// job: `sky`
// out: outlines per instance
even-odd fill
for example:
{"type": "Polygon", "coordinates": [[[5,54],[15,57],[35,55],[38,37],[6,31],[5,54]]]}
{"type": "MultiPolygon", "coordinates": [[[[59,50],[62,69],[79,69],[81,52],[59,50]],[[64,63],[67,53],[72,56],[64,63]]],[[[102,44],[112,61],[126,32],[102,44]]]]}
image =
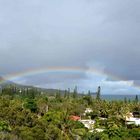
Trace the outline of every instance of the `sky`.
{"type": "Polygon", "coordinates": [[[76,84],[80,92],[86,92],[87,90],[96,91],[97,87],[101,85],[102,94],[140,94],[140,68],[139,64],[140,56],[140,0],[69,0],[4,0],[0,0],[0,76],[6,77],[8,75],[15,75],[8,79],[18,83],[48,88],[56,88],[65,89],[69,88],[73,89],[76,84]],[[37,72],[37,70],[49,67],[50,71],[37,72]],[[55,67],[61,67],[63,71],[52,69],[55,67]],[[16,73],[24,73],[25,71],[29,74],[24,74],[16,75],[16,73]],[[36,73],[28,72],[30,70],[36,71],[36,73]],[[74,68],[80,69],[76,72],[74,68]]]}

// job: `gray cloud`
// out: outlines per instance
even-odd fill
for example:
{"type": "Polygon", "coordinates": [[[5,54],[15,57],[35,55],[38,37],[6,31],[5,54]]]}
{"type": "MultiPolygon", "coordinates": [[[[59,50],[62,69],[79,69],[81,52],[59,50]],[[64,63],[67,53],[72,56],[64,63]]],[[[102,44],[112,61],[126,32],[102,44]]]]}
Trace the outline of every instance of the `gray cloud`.
{"type": "MultiPolygon", "coordinates": [[[[140,25],[139,27],[140,19],[140,0],[129,0],[123,1],[119,0],[115,1],[107,0],[72,0],[66,1],[62,0],[58,1],[44,0],[33,0],[29,1],[25,0],[20,1],[16,0],[12,1],[8,0],[4,1],[0,0],[0,74],[2,75],[26,70],[31,68],[34,69],[40,67],[49,66],[81,67],[87,69],[93,66],[94,68],[97,64],[103,68],[104,73],[109,73],[125,80],[140,80],[140,69],[139,65],[140,55],[140,47],[139,49],[140,41],[140,25]]],[[[68,79],[76,79],[80,81],[87,78],[86,73],[81,73],[76,76],[76,74],[63,75],[59,76],[55,74],[54,78],[50,75],[47,81],[49,83],[67,80],[68,79]]],[[[45,75],[37,75],[36,78],[32,77],[25,79],[30,83],[37,84],[37,81],[43,84],[45,75]]],[[[108,76],[107,80],[113,81],[112,77],[108,76]]]]}

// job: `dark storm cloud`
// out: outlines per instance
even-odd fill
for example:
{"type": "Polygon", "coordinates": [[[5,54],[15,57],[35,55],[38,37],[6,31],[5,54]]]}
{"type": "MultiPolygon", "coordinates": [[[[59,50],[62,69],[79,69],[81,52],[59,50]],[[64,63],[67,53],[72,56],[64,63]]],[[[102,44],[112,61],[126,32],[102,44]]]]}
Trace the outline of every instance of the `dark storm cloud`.
{"type": "MultiPolygon", "coordinates": [[[[63,66],[67,67],[78,66],[87,69],[97,64],[103,68],[104,73],[108,73],[125,80],[140,80],[140,69],[139,65],[140,55],[140,25],[140,0],[124,0],[126,1],[118,0],[68,0],[69,1],[61,0],[33,0],[29,1],[25,0],[16,0],[12,1],[8,0],[4,1],[0,0],[0,71],[1,75],[23,71],[31,68],[35,69],[35,68],[47,66],[63,66]]],[[[83,73],[77,76],[75,74],[75,79],[86,79],[86,74],[83,73]]],[[[38,77],[38,83],[44,81],[44,78],[38,77]]],[[[61,79],[67,80],[67,78],[64,73],[61,79]]],[[[36,79],[32,78],[25,80],[33,81],[36,79]]],[[[108,80],[113,79],[108,74],[108,80]]],[[[56,81],[61,78],[56,76],[56,81]]]]}

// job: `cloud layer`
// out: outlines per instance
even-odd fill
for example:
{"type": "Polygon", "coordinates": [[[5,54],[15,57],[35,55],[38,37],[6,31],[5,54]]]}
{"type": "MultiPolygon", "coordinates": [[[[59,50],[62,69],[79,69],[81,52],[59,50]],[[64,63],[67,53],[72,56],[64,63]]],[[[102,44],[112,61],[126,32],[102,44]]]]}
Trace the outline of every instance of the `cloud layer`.
{"type": "Polygon", "coordinates": [[[105,93],[112,92],[110,93],[119,94],[111,87],[117,87],[118,92],[127,93],[135,93],[140,91],[130,86],[137,84],[139,86],[140,74],[140,66],[139,68],[140,52],[140,25],[140,0],[129,0],[123,1],[119,0],[115,1],[105,0],[68,0],[70,1],[62,0],[29,0],[31,1],[23,0],[20,1],[16,0],[12,1],[8,0],[4,1],[0,0],[0,74],[3,75],[14,73],[30,69],[35,69],[41,67],[63,66],[64,67],[80,67],[85,69],[86,71],[82,73],[64,73],[40,74],[32,76],[18,77],[16,81],[23,83],[55,88],[65,88],[74,86],[76,83],[83,90],[92,89],[92,84],[95,91],[95,85],[102,85],[105,93]],[[100,70],[102,74],[98,75],[87,74],[87,71],[93,67],[100,70]],[[125,81],[129,82],[133,81],[133,85],[121,86],[126,85],[125,81]],[[119,77],[117,79],[113,77],[119,77]]]}

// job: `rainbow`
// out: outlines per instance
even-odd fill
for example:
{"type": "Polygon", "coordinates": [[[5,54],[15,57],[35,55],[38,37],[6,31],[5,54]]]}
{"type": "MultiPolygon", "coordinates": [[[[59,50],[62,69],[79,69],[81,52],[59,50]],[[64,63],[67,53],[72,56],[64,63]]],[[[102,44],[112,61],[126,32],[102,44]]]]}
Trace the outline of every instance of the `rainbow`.
{"type": "MultiPolygon", "coordinates": [[[[58,72],[73,73],[91,73],[101,76],[106,76],[106,75],[110,77],[115,80],[125,81],[127,81],[118,76],[116,76],[110,73],[106,73],[96,68],[90,68],[90,69],[79,67],[62,67],[58,66],[60,67],[46,67],[38,68],[30,69],[23,71],[22,71],[15,73],[8,74],[3,76],[4,78],[4,80],[2,80],[1,79],[0,84],[4,82],[6,80],[10,80],[22,77],[28,76],[32,76],[40,74],[45,74],[46,72],[46,74],[58,72]]],[[[138,85],[133,85],[133,87],[140,88],[138,85]]],[[[129,84],[128,86],[130,86],[129,84]]]]}

